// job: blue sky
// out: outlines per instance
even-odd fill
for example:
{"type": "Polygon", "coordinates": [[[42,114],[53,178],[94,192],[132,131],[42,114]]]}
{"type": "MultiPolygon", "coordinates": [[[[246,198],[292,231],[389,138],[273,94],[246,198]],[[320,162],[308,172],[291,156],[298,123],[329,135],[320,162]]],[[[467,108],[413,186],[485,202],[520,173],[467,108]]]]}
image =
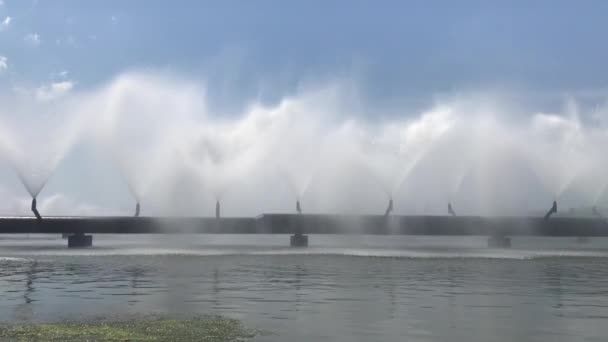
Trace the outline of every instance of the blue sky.
{"type": "Polygon", "coordinates": [[[4,0],[0,10],[0,22],[11,18],[0,34],[0,55],[7,58],[7,67],[0,79],[2,84],[40,84],[57,79],[62,71],[81,89],[106,81],[122,71],[134,68],[149,68],[173,70],[206,80],[218,103],[238,102],[261,93],[271,99],[291,91],[303,81],[346,76],[358,79],[368,99],[394,102],[423,100],[434,94],[489,87],[505,87],[543,94],[604,91],[608,81],[608,47],[604,42],[608,29],[608,2],[598,1],[318,1],[89,1],[66,0],[62,1],[4,0]]]}

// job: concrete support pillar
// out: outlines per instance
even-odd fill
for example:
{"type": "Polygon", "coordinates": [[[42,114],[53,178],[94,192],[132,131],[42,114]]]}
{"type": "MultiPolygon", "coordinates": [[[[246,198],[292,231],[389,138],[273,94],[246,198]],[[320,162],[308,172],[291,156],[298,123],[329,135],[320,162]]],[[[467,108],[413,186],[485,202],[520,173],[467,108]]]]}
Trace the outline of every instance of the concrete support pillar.
{"type": "Polygon", "coordinates": [[[488,237],[488,241],[487,244],[489,248],[510,248],[511,246],[511,238],[505,236],[499,235],[494,235],[496,236],[492,236],[488,237]]]}
{"type": "Polygon", "coordinates": [[[81,233],[78,233],[74,234],[70,234],[68,237],[68,248],[79,248],[92,247],[93,236],[91,235],[86,235],[81,233]]]}
{"type": "Polygon", "coordinates": [[[290,246],[293,247],[307,247],[308,245],[308,236],[300,233],[296,233],[290,237],[290,246]]]}

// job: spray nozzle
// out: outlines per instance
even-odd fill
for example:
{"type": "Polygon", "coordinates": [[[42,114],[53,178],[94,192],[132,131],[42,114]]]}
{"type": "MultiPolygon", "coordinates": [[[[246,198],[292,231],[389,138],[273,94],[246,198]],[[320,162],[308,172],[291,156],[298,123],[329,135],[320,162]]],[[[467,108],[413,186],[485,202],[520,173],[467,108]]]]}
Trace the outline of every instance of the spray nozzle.
{"type": "Polygon", "coordinates": [[[34,214],[38,220],[39,221],[43,220],[37,209],[37,202],[36,197],[33,197],[31,205],[31,210],[34,214]]]}

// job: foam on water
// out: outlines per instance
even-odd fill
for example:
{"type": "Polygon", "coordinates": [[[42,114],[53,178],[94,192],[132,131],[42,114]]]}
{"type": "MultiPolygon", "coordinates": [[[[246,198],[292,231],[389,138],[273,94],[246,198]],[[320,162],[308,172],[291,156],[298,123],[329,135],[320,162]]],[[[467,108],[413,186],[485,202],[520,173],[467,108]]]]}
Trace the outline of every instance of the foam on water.
{"type": "Polygon", "coordinates": [[[425,259],[472,258],[524,260],[542,258],[608,258],[608,238],[593,238],[585,243],[577,243],[575,238],[545,238],[525,237],[513,238],[513,248],[507,249],[486,248],[486,237],[440,237],[418,236],[361,236],[347,235],[341,236],[311,235],[309,248],[290,248],[288,235],[122,235],[124,236],[97,234],[94,238],[93,247],[86,249],[68,249],[66,240],[57,236],[33,235],[29,238],[15,236],[5,239],[0,239],[0,257],[15,258],[37,258],[41,256],[89,256],[93,257],[112,256],[167,256],[171,255],[194,256],[229,256],[240,255],[263,256],[342,256],[425,259]]]}
{"type": "Polygon", "coordinates": [[[324,246],[313,246],[306,248],[292,248],[284,246],[287,242],[280,240],[282,244],[278,245],[274,236],[264,239],[257,238],[258,245],[238,241],[233,244],[226,244],[220,239],[219,243],[179,244],[180,240],[176,240],[165,243],[147,240],[141,242],[133,241],[117,241],[100,239],[94,242],[95,247],[87,249],[67,249],[65,240],[60,239],[50,240],[16,240],[0,242],[0,261],[24,261],[23,256],[35,258],[42,256],[91,257],[135,256],[187,256],[210,257],[233,256],[327,256],[392,258],[417,259],[495,259],[526,260],[542,258],[608,258],[608,249],[574,246],[558,246],[550,247],[544,246],[504,249],[486,248],[474,243],[469,246],[457,242],[450,245],[442,244],[422,244],[422,246],[402,245],[383,246],[377,241],[367,241],[367,245],[343,243],[324,246]]]}
{"type": "Polygon", "coordinates": [[[0,262],[27,262],[32,260],[30,259],[14,257],[0,257],[0,262]]]}

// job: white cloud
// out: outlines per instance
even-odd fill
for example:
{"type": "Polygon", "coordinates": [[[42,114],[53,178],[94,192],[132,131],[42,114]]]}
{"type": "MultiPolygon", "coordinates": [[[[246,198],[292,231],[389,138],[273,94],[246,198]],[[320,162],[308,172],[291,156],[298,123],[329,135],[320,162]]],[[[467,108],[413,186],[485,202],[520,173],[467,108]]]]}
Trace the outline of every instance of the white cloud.
{"type": "Polygon", "coordinates": [[[13,91],[16,95],[25,99],[32,99],[43,102],[46,101],[51,101],[62,97],[66,95],[74,88],[75,82],[68,80],[63,81],[55,82],[48,84],[44,84],[36,88],[18,86],[12,87],[13,91]]]}
{"type": "Polygon", "coordinates": [[[3,56],[0,56],[0,74],[1,74],[8,69],[8,61],[7,57],[3,56]]]}
{"type": "Polygon", "coordinates": [[[9,16],[8,16],[1,22],[0,23],[0,32],[4,31],[4,30],[8,29],[9,26],[12,20],[13,19],[9,16]]]}
{"type": "Polygon", "coordinates": [[[24,41],[29,45],[36,47],[36,46],[40,45],[41,42],[40,35],[36,33],[29,33],[24,37],[24,41]]]}
{"type": "Polygon", "coordinates": [[[49,85],[44,85],[36,89],[35,94],[36,99],[40,101],[48,101],[56,99],[61,97],[65,95],[70,92],[74,85],[74,82],[70,81],[63,81],[59,82],[56,82],[49,85]]]}
{"type": "Polygon", "coordinates": [[[58,71],[55,71],[50,74],[51,80],[66,80],[68,76],[70,73],[66,70],[62,70],[58,71]]]}

